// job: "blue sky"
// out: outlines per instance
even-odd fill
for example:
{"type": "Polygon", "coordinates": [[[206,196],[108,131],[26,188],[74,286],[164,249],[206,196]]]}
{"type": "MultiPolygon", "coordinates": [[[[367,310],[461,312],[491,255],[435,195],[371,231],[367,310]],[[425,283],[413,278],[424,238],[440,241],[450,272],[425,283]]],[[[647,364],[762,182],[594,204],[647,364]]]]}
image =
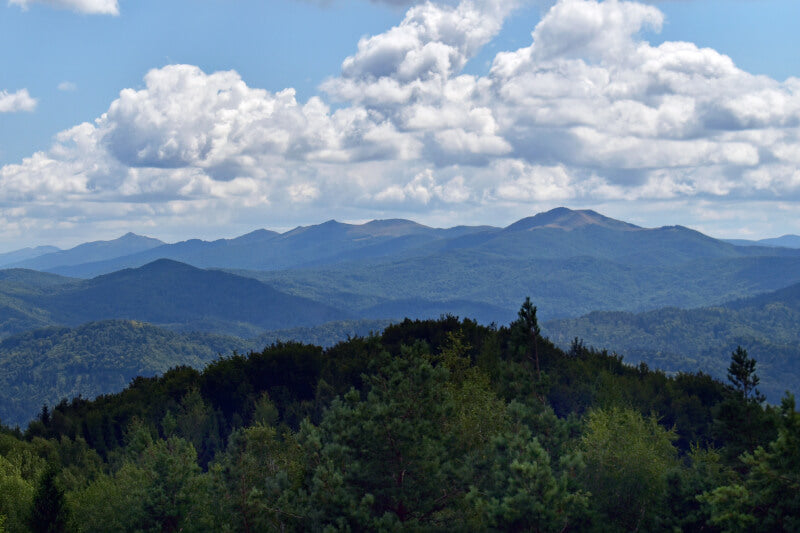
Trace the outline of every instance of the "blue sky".
{"type": "Polygon", "coordinates": [[[683,224],[720,236],[757,237],[800,232],[800,133],[800,60],[795,22],[800,19],[800,2],[785,0],[680,0],[647,3],[583,0],[519,3],[484,0],[413,5],[358,1],[170,0],[12,0],[0,13],[0,125],[0,250],[45,243],[63,245],[135,231],[167,239],[230,236],[258,227],[283,228],[334,218],[355,221],[379,217],[406,217],[441,226],[469,223],[508,224],[516,218],[558,205],[592,208],[642,225],[683,224]],[[236,104],[215,100],[235,87],[236,104]],[[575,92],[580,83],[590,83],[592,90],[575,92]],[[531,32],[538,27],[539,40],[532,46],[531,32]]]}

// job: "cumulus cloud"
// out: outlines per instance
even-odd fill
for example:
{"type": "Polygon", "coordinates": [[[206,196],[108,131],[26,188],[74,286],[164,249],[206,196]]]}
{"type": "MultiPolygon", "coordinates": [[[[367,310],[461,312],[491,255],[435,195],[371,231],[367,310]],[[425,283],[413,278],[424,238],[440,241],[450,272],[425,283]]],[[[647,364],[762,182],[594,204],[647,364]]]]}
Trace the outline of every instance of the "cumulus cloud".
{"type": "Polygon", "coordinates": [[[66,9],[82,13],[90,14],[119,15],[119,6],[117,0],[9,0],[9,3],[18,5],[23,9],[27,9],[31,3],[39,3],[52,6],[57,8],[66,9]]]}
{"type": "Polygon", "coordinates": [[[5,91],[0,91],[0,113],[6,113],[24,111],[31,111],[35,110],[37,104],[37,100],[31,97],[29,93],[25,88],[12,93],[5,91]]]}
{"type": "Polygon", "coordinates": [[[207,73],[191,65],[172,65],[146,73],[142,89],[125,89],[100,118],[60,133],[52,149],[0,169],[0,195],[10,208],[21,203],[33,208],[68,196],[72,210],[106,216],[98,205],[128,205],[136,216],[186,220],[209,208],[234,218],[246,211],[276,217],[303,216],[305,222],[316,220],[315,209],[357,214],[362,219],[392,210],[399,214],[457,212],[458,208],[527,212],[534,206],[562,203],[590,204],[638,201],[700,204],[709,200],[783,202],[800,198],[800,79],[782,82],[741,71],[728,56],[685,42],[666,42],[655,47],[644,39],[643,30],[659,30],[664,16],[652,5],[618,0],[559,0],[532,30],[530,46],[497,54],[486,76],[465,75],[461,70],[499,31],[515,4],[498,0],[464,0],[456,4],[423,3],[409,8],[401,22],[386,32],[359,40],[354,54],[343,60],[340,75],[322,83],[322,94],[301,103],[292,88],[276,92],[250,87],[234,71],[207,73]]]}

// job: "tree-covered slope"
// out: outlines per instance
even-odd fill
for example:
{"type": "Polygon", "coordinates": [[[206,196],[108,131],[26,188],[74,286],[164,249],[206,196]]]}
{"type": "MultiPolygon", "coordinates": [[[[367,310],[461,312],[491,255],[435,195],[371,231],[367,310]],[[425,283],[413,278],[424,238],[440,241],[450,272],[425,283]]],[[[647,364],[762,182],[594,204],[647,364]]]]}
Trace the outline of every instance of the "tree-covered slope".
{"type": "MultiPolygon", "coordinates": [[[[110,319],[132,319],[188,331],[196,330],[247,337],[255,336],[266,330],[319,324],[348,317],[345,312],[304,298],[286,294],[255,280],[219,271],[204,270],[169,260],[160,260],[136,269],[128,269],[92,279],[54,285],[36,290],[29,289],[13,291],[9,288],[5,307],[0,307],[0,321],[7,333],[19,332],[32,327],[47,325],[78,325],[86,322],[110,319]]],[[[4,295],[0,281],[0,299],[4,295]]]]}
{"type": "Polygon", "coordinates": [[[78,396],[89,398],[122,390],[134,377],[160,374],[175,366],[185,365],[200,368],[220,355],[229,355],[235,350],[242,352],[252,348],[252,344],[239,339],[200,333],[182,334],[139,322],[126,320],[113,320],[86,324],[75,328],[53,327],[23,333],[0,341],[0,420],[6,424],[25,424],[38,413],[43,404],[53,405],[62,399],[78,396]]]}
{"type": "Polygon", "coordinates": [[[43,403],[56,404],[60,399],[80,396],[87,398],[119,392],[135,377],[160,374],[175,366],[188,366],[200,369],[218,356],[229,356],[235,351],[243,353],[279,342],[302,342],[328,347],[352,337],[378,334],[392,322],[387,320],[338,321],[313,326],[267,331],[252,340],[197,332],[181,333],[132,320],[106,320],[73,327],[46,327],[15,335],[0,342],[0,422],[25,425],[38,413],[43,403]]]}
{"type": "Polygon", "coordinates": [[[675,375],[625,365],[618,357],[576,345],[566,353],[537,335],[535,309],[525,304],[512,325],[496,328],[448,317],[433,321],[407,321],[388,327],[382,335],[348,340],[327,349],[295,343],[276,344],[251,354],[219,358],[200,371],[180,366],[158,378],[137,378],[121,393],[62,402],[45,411],[22,433],[0,427],[0,520],[9,531],[27,531],[31,524],[60,524],[68,531],[553,531],[563,532],[650,531],[794,531],[800,512],[797,496],[800,420],[792,398],[786,398],[780,410],[761,404],[752,390],[754,362],[741,350],[731,360],[732,383],[728,387],[704,374],[675,375]]]}
{"type": "Polygon", "coordinates": [[[762,389],[771,401],[777,402],[786,390],[800,394],[800,283],[780,290],[750,298],[733,301],[718,307],[691,309],[666,308],[637,314],[628,312],[594,312],[579,318],[550,321],[545,324],[545,330],[554,342],[566,347],[576,336],[591,346],[614,348],[633,364],[642,361],[654,367],[670,371],[704,371],[724,379],[728,353],[741,344],[759,363],[762,389]]]}
{"type": "Polygon", "coordinates": [[[729,300],[778,289],[800,281],[800,257],[778,257],[705,258],[673,266],[637,266],[585,256],[562,259],[539,259],[532,250],[530,256],[497,254],[475,250],[450,250],[433,256],[410,258],[402,261],[344,265],[339,267],[268,272],[235,271],[240,275],[253,277],[279,287],[289,293],[319,301],[331,306],[345,306],[355,314],[367,318],[406,316],[417,318],[436,318],[449,303],[456,301],[471,303],[452,313],[474,317],[473,310],[481,305],[481,321],[504,323],[514,316],[519,294],[530,294],[544,318],[575,317],[595,310],[612,309],[640,311],[669,306],[687,308],[721,304],[729,300]]]}

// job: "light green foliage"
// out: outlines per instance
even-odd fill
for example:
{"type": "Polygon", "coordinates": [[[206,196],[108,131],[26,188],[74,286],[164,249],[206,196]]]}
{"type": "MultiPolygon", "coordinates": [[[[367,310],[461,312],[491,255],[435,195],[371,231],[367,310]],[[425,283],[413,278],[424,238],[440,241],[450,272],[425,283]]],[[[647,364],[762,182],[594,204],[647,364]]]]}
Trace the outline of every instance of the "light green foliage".
{"type": "Polygon", "coordinates": [[[734,484],[716,488],[711,493],[702,495],[699,499],[705,504],[710,515],[709,523],[720,528],[724,531],[734,533],[747,533],[755,530],[756,524],[756,519],[750,512],[752,496],[745,486],[734,484]]]}
{"type": "Polygon", "coordinates": [[[132,428],[127,449],[128,458],[118,470],[111,475],[100,476],[85,489],[72,494],[71,505],[75,516],[70,528],[80,531],[170,531],[185,530],[202,531],[205,517],[209,511],[207,503],[202,496],[209,493],[200,472],[195,451],[191,444],[177,437],[154,441],[145,428],[140,426],[132,428]]]}
{"type": "Polygon", "coordinates": [[[583,478],[585,486],[591,493],[593,502],[608,522],[621,529],[632,530],[644,527],[657,511],[666,488],[667,473],[676,466],[677,451],[672,444],[676,437],[674,431],[662,428],[653,416],[645,418],[632,409],[614,408],[592,410],[586,418],[586,426],[580,445],[586,461],[583,478]]]}
{"type": "Polygon", "coordinates": [[[448,336],[448,344],[443,348],[438,360],[451,372],[445,387],[445,392],[450,402],[454,407],[454,411],[447,421],[445,431],[453,434],[460,440],[459,447],[465,450],[481,450],[487,445],[491,437],[499,432],[507,423],[505,404],[492,390],[489,377],[477,367],[473,367],[467,354],[470,348],[464,341],[463,334],[450,332],[448,336]]]}
{"type": "Polygon", "coordinates": [[[571,466],[558,475],[553,472],[550,456],[533,436],[528,428],[524,426],[515,432],[507,432],[492,438],[492,445],[485,467],[485,476],[479,486],[473,486],[468,497],[476,515],[475,529],[490,529],[500,531],[518,531],[561,532],[576,529],[587,517],[588,498],[586,494],[576,490],[570,480],[573,468],[580,468],[580,458],[563,456],[563,462],[571,466]]]}
{"type": "Polygon", "coordinates": [[[34,439],[31,443],[18,440],[9,435],[0,434],[0,516],[5,515],[6,519],[5,527],[9,532],[28,531],[30,515],[38,480],[47,467],[47,461],[42,457],[52,453],[53,449],[50,443],[41,439],[34,439]]]}
{"type": "Polygon", "coordinates": [[[237,531],[283,531],[294,528],[301,518],[295,511],[297,504],[294,497],[301,484],[305,470],[301,460],[301,451],[292,435],[286,435],[282,438],[278,437],[274,428],[257,422],[253,427],[236,430],[230,437],[226,451],[212,467],[210,472],[214,483],[215,499],[215,523],[218,529],[237,531]]]}
{"type": "Polygon", "coordinates": [[[34,485],[31,480],[23,479],[22,468],[0,454],[0,514],[3,518],[5,523],[4,527],[11,532],[27,530],[28,513],[33,501],[34,485]]]}

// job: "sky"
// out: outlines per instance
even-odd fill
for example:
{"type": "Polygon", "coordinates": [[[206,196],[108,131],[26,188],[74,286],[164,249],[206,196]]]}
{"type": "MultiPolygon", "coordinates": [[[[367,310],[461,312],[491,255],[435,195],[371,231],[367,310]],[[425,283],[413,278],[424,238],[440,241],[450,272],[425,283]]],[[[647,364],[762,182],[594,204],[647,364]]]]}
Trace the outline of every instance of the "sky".
{"type": "Polygon", "coordinates": [[[503,225],[554,207],[587,208],[646,227],[682,224],[718,237],[759,238],[800,232],[800,39],[794,27],[800,16],[797,0],[680,0],[639,2],[612,0],[463,0],[420,2],[397,0],[8,0],[0,8],[0,191],[0,251],[45,244],[64,246],[136,232],[167,240],[232,237],[261,227],[280,230],[330,220],[357,222],[378,218],[407,218],[438,227],[471,224],[503,225]]]}

